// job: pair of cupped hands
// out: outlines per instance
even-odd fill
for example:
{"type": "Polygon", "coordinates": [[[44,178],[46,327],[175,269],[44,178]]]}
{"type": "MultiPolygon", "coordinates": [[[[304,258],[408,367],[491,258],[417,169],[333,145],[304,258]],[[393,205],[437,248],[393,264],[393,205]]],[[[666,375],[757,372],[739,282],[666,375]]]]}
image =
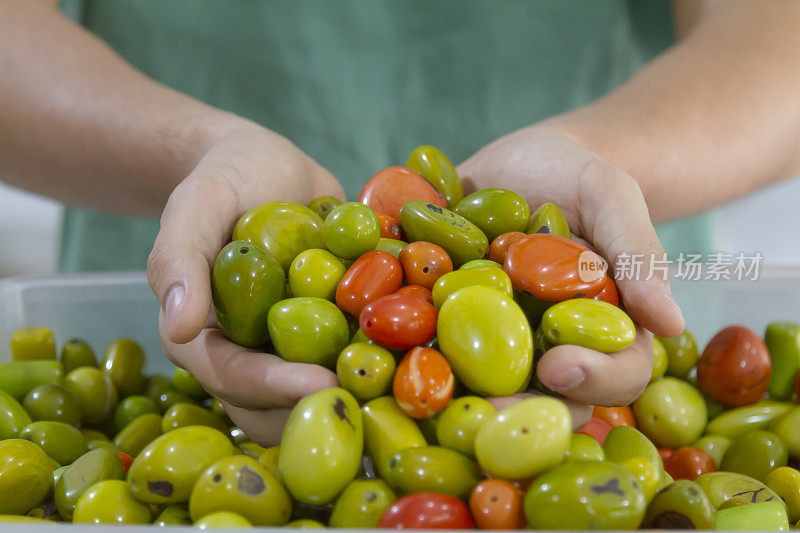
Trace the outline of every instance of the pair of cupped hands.
{"type": "MultiPolygon", "coordinates": [[[[304,396],[339,384],[335,373],[321,366],[287,362],[275,355],[241,347],[226,339],[217,325],[213,311],[210,282],[211,268],[220,249],[228,242],[237,219],[250,208],[275,199],[305,204],[322,194],[344,199],[343,189],[333,176],[284,137],[265,129],[253,127],[228,134],[213,145],[190,174],[173,190],[161,218],[161,228],[148,261],[147,273],[150,285],[161,304],[159,321],[160,335],[168,359],[195,375],[207,391],[219,399],[234,422],[259,444],[277,444],[291,408],[304,396]]],[[[489,144],[456,168],[467,193],[487,187],[503,187],[521,194],[534,209],[545,202],[554,202],[563,210],[572,232],[613,264],[620,254],[641,254],[645,261],[663,254],[640,187],[630,175],[556,130],[543,125],[530,126],[489,144]]],[[[611,355],[576,346],[564,345],[550,349],[535,368],[542,383],[565,397],[576,430],[589,420],[594,405],[628,405],[642,393],[652,373],[652,335],[675,336],[684,329],[683,317],[670,292],[668,279],[617,279],[625,309],[637,324],[637,340],[627,348],[611,355]]],[[[537,392],[490,400],[499,409],[537,392]]]]}

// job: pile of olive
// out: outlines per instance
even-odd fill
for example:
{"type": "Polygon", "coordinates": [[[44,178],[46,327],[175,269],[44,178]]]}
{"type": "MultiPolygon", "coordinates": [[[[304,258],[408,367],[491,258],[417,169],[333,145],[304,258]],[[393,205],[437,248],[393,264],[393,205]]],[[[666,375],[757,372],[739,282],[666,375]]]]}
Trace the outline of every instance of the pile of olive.
{"type": "Polygon", "coordinates": [[[536,362],[552,345],[574,344],[609,353],[628,347],[636,337],[633,323],[621,308],[615,282],[602,270],[588,277],[580,265],[603,261],[572,238],[565,216],[553,203],[532,211],[522,197],[505,189],[484,189],[464,197],[453,165],[439,150],[423,146],[412,152],[406,167],[388,167],[369,179],[356,203],[321,197],[306,205],[273,201],[245,212],[215,262],[211,282],[219,328],[234,342],[278,354],[287,361],[320,364],[336,371],[340,385],[303,398],[290,414],[279,446],[264,448],[248,439],[189,373],[178,369],[172,378],[144,375],[144,352],[133,340],[119,339],[107,348],[100,364],[86,342],[68,340],[57,359],[54,336],[45,328],[20,329],[11,339],[12,362],[0,364],[0,520],[260,526],[485,529],[625,529],[648,528],[785,529],[800,519],[800,472],[792,467],[800,458],[800,407],[796,402],[800,361],[800,324],[771,323],[763,339],[741,325],[722,329],[700,354],[692,333],[655,340],[652,382],[632,406],[596,408],[590,424],[575,434],[565,403],[547,394],[530,398],[498,411],[485,399],[535,388],[550,393],[535,377],[536,362]]]}

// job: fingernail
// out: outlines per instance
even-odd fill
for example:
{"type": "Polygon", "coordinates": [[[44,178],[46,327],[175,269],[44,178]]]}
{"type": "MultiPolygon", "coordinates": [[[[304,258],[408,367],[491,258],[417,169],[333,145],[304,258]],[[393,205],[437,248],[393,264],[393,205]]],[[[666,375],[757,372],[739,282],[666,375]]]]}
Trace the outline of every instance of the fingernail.
{"type": "Polygon", "coordinates": [[[181,283],[172,287],[168,292],[165,303],[165,319],[168,324],[172,319],[177,311],[178,311],[184,300],[185,294],[185,288],[181,283]]]}
{"type": "Polygon", "coordinates": [[[578,367],[574,367],[554,377],[551,381],[550,385],[553,390],[560,392],[565,392],[573,389],[579,386],[585,379],[586,375],[582,368],[578,367]]]}

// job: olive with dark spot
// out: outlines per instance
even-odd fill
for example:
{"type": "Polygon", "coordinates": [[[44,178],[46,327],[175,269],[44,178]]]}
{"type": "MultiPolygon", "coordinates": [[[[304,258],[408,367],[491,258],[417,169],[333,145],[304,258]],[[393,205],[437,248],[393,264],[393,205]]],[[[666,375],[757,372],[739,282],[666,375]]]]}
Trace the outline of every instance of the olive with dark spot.
{"type": "Polygon", "coordinates": [[[693,529],[704,530],[713,529],[713,517],[714,509],[708,498],[699,486],[693,481],[682,479],[676,481],[659,491],[648,506],[642,526],[648,529],[693,529]]]}

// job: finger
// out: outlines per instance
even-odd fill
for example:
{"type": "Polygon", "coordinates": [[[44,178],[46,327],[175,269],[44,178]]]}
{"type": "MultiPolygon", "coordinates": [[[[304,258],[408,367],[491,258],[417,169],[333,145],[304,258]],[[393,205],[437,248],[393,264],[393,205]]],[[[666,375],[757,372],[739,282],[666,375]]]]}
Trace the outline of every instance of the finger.
{"type": "MultiPolygon", "coordinates": [[[[573,430],[576,431],[583,427],[590,420],[594,406],[579,403],[566,398],[559,398],[566,406],[570,413],[573,430]]],[[[521,401],[533,397],[544,395],[537,391],[533,391],[504,397],[487,398],[487,401],[493,405],[498,410],[504,409],[521,401]]]]}
{"type": "Polygon", "coordinates": [[[201,330],[211,307],[210,274],[214,259],[228,237],[239,214],[235,193],[221,181],[203,180],[190,176],[175,189],[169,199],[161,218],[161,227],[148,260],[147,273],[149,284],[161,304],[165,317],[164,325],[168,338],[174,343],[185,343],[195,337],[201,330]]]}
{"type": "Polygon", "coordinates": [[[251,440],[264,447],[279,445],[284,427],[290,413],[290,409],[273,409],[252,411],[240,408],[222,401],[220,401],[231,419],[251,440]]]}
{"type": "MultiPolygon", "coordinates": [[[[169,357],[196,377],[208,392],[234,406],[249,409],[265,409],[277,407],[292,407],[302,397],[322,389],[338,386],[338,379],[332,371],[318,365],[288,362],[275,355],[263,353],[241,347],[226,339],[218,329],[204,329],[194,340],[183,344],[173,343],[162,335],[162,342],[169,357]]],[[[163,323],[164,317],[163,310],[160,317],[163,323]]]]}
{"type": "Polygon", "coordinates": [[[599,253],[609,261],[626,310],[637,323],[657,334],[669,337],[680,334],[685,325],[681,311],[671,294],[668,275],[658,262],[664,260],[664,251],[652,225],[644,198],[638,184],[622,170],[597,160],[593,160],[587,164],[580,177],[578,191],[579,233],[590,240],[599,253]]]}
{"type": "Polygon", "coordinates": [[[568,345],[557,346],[547,351],[537,365],[537,374],[544,385],[574,401],[586,404],[609,406],[618,406],[629,405],[640,396],[647,384],[652,373],[653,355],[653,335],[643,328],[637,328],[637,337],[630,346],[618,352],[607,354],[578,346],[568,345]]]}

